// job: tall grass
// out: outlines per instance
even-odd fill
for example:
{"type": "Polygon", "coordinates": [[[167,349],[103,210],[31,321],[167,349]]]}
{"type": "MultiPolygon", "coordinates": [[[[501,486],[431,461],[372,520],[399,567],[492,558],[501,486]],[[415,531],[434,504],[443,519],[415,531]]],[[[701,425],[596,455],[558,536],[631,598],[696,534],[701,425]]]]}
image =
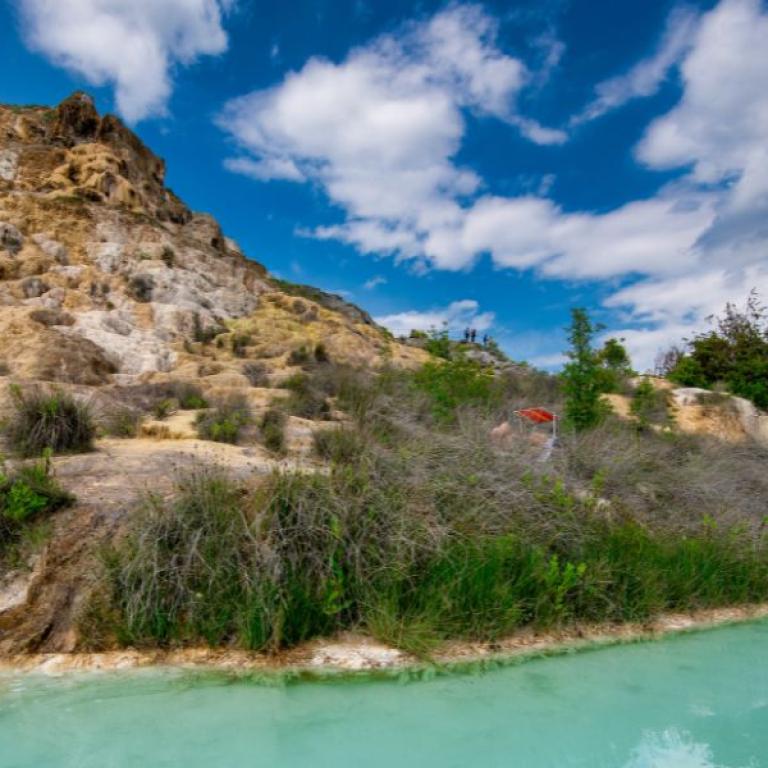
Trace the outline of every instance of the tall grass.
{"type": "Polygon", "coordinates": [[[23,457],[39,457],[46,449],[56,453],[76,453],[91,451],[95,430],[92,415],[88,405],[61,391],[48,391],[36,389],[26,392],[17,387],[11,387],[14,409],[5,427],[6,438],[11,449],[23,457]]]}
{"type": "Polygon", "coordinates": [[[521,626],[552,627],[582,621],[642,620],[661,612],[768,600],[768,555],[764,518],[768,497],[767,452],[754,445],[732,446],[704,439],[661,434],[609,419],[596,429],[564,435],[548,463],[539,462],[540,448],[522,428],[503,449],[490,443],[489,430],[530,388],[539,403],[557,408],[558,391],[535,372],[523,386],[504,381],[475,389],[477,369],[472,370],[468,387],[440,377],[418,387],[407,373],[384,370],[376,379],[353,370],[326,364],[288,384],[294,393],[314,402],[332,402],[352,417],[342,430],[318,432],[314,448],[330,465],[326,474],[276,473],[256,487],[236,483],[220,471],[201,470],[182,478],[174,499],[148,498],[107,557],[108,599],[99,627],[86,629],[95,643],[111,636],[126,644],[210,643],[274,650],[341,630],[357,629],[422,654],[446,638],[494,640],[521,626]]]}
{"type": "MultiPolygon", "coordinates": [[[[175,501],[148,500],[125,541],[113,550],[108,561],[113,600],[117,607],[112,632],[124,643],[204,642],[274,649],[344,629],[361,629],[420,654],[447,638],[494,640],[526,624],[546,628],[581,621],[643,620],[661,611],[684,610],[763,600],[768,596],[768,552],[761,525],[725,523],[697,513],[684,520],[631,514],[615,499],[607,511],[594,494],[572,494],[561,479],[530,471],[525,451],[495,463],[491,454],[484,455],[468,432],[464,445],[456,442],[393,452],[362,451],[355,461],[334,464],[328,475],[275,474],[259,489],[242,488],[219,473],[202,472],[183,480],[175,501]]],[[[605,479],[597,478],[593,487],[605,493],[605,479]]]]}

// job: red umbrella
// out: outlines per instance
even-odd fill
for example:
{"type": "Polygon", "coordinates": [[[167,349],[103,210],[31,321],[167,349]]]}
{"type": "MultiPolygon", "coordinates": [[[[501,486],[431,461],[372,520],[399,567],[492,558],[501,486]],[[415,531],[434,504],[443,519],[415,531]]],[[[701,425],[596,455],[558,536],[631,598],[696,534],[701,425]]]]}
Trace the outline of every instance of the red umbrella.
{"type": "Polygon", "coordinates": [[[544,423],[553,422],[557,419],[557,415],[543,408],[527,408],[515,411],[514,412],[515,414],[536,423],[544,423]]]}

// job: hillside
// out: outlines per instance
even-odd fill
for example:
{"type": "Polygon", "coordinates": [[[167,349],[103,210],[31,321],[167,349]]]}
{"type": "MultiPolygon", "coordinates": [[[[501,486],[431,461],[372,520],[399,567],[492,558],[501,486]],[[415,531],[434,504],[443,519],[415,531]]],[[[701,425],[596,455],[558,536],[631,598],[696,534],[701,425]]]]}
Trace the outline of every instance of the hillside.
{"type": "Polygon", "coordinates": [[[541,406],[562,414],[566,395],[558,378],[508,360],[498,349],[419,334],[407,342],[395,340],[360,308],[324,291],[276,279],[239,249],[211,216],[190,211],[164,184],[164,163],[115,117],[98,115],[89,96],[77,92],[55,108],[0,106],[0,415],[4,461],[0,466],[0,655],[139,647],[220,646],[275,651],[351,630],[421,655],[452,639],[495,644],[521,627],[548,630],[588,622],[638,622],[672,611],[691,611],[763,601],[768,593],[764,530],[768,417],[745,400],[654,379],[643,410],[636,409],[641,382],[624,376],[607,399],[615,410],[592,429],[564,431],[558,441],[514,415],[520,407],[541,406]]]}
{"type": "MultiPolygon", "coordinates": [[[[193,212],[164,185],[165,165],[114,115],[99,116],[87,94],[75,93],[55,108],[0,106],[0,419],[12,412],[11,382],[26,390],[54,386],[89,402],[101,422],[117,411],[136,419],[192,381],[205,401],[245,398],[256,425],[273,402],[291,395],[278,385],[318,356],[337,365],[414,367],[428,355],[395,341],[364,312],[335,295],[273,279],[262,265],[246,257],[210,215],[193,212]]],[[[169,416],[144,418],[138,438],[128,441],[102,436],[97,453],[54,461],[62,482],[76,488],[80,502],[45,556],[59,571],[51,589],[38,598],[41,618],[25,602],[30,575],[0,577],[0,649],[4,644],[3,628],[20,618],[31,625],[24,642],[36,646],[44,633],[49,647],[67,647],[68,616],[61,617],[62,636],[51,630],[50,621],[75,588],[63,577],[64,560],[79,569],[79,550],[84,540],[97,539],[138,487],[169,488],[175,470],[200,461],[223,463],[234,470],[270,472],[276,466],[307,462],[315,417],[321,428],[333,424],[333,414],[288,415],[286,449],[277,457],[252,438],[242,447],[197,440],[194,409],[175,410],[169,416]]]]}

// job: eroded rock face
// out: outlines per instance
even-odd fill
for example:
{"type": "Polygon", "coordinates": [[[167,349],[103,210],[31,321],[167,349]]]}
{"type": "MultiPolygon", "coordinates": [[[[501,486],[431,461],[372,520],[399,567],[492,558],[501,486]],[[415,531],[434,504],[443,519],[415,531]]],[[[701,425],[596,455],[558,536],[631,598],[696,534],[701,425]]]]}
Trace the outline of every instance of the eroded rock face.
{"type": "Polygon", "coordinates": [[[8,354],[15,376],[94,384],[201,371],[217,371],[240,377],[242,347],[269,360],[273,370],[285,365],[291,350],[305,345],[311,352],[320,342],[334,361],[365,365],[416,360],[422,352],[393,346],[365,312],[336,296],[305,286],[294,286],[271,280],[263,266],[247,258],[210,215],[192,212],[164,186],[165,166],[117,117],[99,115],[89,95],[77,92],[52,109],[46,107],[0,108],[0,328],[6,327],[8,354]],[[233,337],[238,333],[242,338],[236,355],[233,337]],[[265,296],[276,297],[276,301],[264,304],[265,296]]]}

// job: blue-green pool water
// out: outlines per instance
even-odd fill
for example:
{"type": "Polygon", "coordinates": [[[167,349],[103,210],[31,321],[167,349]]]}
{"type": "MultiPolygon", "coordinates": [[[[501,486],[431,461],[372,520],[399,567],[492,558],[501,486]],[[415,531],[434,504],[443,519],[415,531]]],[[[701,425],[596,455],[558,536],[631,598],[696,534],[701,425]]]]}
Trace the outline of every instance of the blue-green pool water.
{"type": "Polygon", "coordinates": [[[227,766],[376,768],[497,766],[507,768],[757,768],[768,765],[768,621],[641,643],[529,661],[522,664],[480,673],[451,675],[416,681],[327,681],[272,685],[154,671],[52,679],[31,676],[0,678],[0,767],[5,768],[113,768],[166,766],[220,768],[227,766]]]}

